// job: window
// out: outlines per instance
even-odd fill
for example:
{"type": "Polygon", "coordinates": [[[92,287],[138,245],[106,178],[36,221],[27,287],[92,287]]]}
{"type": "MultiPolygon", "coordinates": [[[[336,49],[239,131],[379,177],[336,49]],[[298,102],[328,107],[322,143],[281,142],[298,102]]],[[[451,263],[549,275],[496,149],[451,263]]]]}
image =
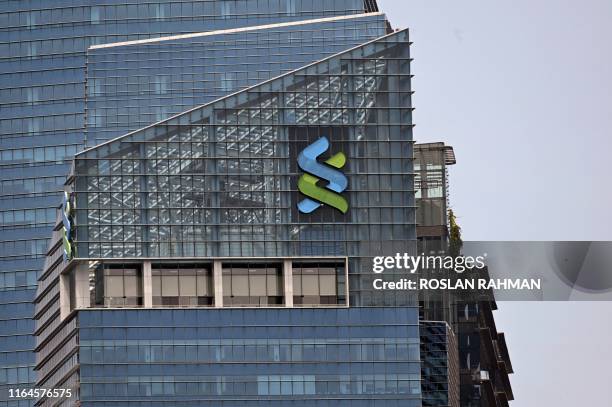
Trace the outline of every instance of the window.
{"type": "Polygon", "coordinates": [[[152,286],[153,306],[212,306],[214,297],[210,268],[202,265],[172,265],[158,264],[152,266],[152,286]]]}
{"type": "Polygon", "coordinates": [[[93,282],[94,289],[92,292],[92,303],[96,307],[139,307],[143,305],[142,284],[142,275],[139,266],[131,265],[124,265],[104,264],[94,271],[93,282]]]}
{"type": "Polygon", "coordinates": [[[233,265],[223,265],[223,276],[224,306],[250,306],[283,305],[283,282],[282,269],[280,265],[270,265],[237,264],[233,265]]]}
{"type": "Polygon", "coordinates": [[[344,264],[293,264],[293,283],[294,305],[298,306],[319,305],[335,305],[343,303],[345,301],[339,301],[339,281],[343,281],[344,277],[344,264]]]}
{"type": "Polygon", "coordinates": [[[100,16],[100,7],[91,7],[90,12],[90,20],[91,24],[99,24],[101,19],[100,16]]]}

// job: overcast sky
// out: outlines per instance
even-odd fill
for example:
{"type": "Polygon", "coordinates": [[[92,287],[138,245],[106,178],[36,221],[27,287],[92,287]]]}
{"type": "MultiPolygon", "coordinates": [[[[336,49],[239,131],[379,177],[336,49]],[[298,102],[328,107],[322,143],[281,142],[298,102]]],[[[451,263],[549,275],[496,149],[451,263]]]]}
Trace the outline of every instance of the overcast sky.
{"type": "MultiPolygon", "coordinates": [[[[413,66],[415,138],[417,142],[442,141],[455,147],[457,165],[451,168],[451,204],[459,218],[465,240],[612,240],[612,170],[612,0],[524,0],[502,1],[478,0],[377,0],[394,27],[411,29],[413,66]]],[[[609,406],[612,399],[609,370],[612,363],[612,303],[514,303],[504,302],[497,313],[498,328],[506,332],[515,373],[511,378],[516,399],[511,407],[571,406],[582,405],[609,406]]]]}

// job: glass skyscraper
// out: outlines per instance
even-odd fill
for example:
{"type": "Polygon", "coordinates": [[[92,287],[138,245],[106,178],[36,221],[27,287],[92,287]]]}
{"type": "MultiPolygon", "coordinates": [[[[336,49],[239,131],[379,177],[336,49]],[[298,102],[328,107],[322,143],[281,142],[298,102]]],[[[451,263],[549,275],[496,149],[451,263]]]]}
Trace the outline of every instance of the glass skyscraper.
{"type": "Polygon", "coordinates": [[[84,405],[254,405],[291,403],[306,406],[340,404],[352,405],[421,406],[418,312],[416,299],[404,293],[374,291],[369,259],[384,249],[413,252],[416,247],[412,163],[410,61],[407,29],[384,36],[86,150],[76,155],[36,298],[37,375],[40,388],[73,388],[71,400],[42,399],[41,405],[79,401],[84,405]],[[342,169],[350,186],[345,195],[352,208],[344,213],[326,205],[314,213],[300,213],[297,204],[305,197],[298,190],[300,152],[325,139],[334,154],[341,150],[347,161],[342,169]],[[188,307],[184,312],[167,310],[176,307],[188,307]]]}
{"type": "MultiPolygon", "coordinates": [[[[159,95],[161,103],[151,104],[146,112],[135,110],[127,97],[125,106],[114,100],[115,106],[123,109],[121,114],[98,108],[99,99],[119,93],[97,76],[96,71],[87,69],[88,55],[93,59],[104,51],[95,51],[94,45],[161,38],[189,34],[354,15],[377,12],[375,2],[349,0],[330,3],[320,0],[174,1],[127,4],[121,1],[109,0],[90,5],[72,0],[53,1],[28,0],[24,1],[3,1],[0,5],[0,229],[0,405],[30,405],[28,401],[8,401],[7,388],[33,387],[34,383],[33,298],[49,241],[49,232],[55,224],[55,211],[73,156],[87,146],[118,134],[95,127],[101,122],[125,130],[122,113],[128,112],[131,130],[249,85],[339,50],[344,42],[349,46],[367,40],[367,30],[341,37],[325,36],[327,26],[320,27],[323,39],[311,53],[295,52],[295,59],[287,58],[287,54],[268,54],[259,59],[260,68],[245,79],[238,72],[213,70],[215,83],[208,82],[209,72],[202,62],[179,79],[171,72],[151,82],[152,94],[159,95]],[[162,96],[177,93],[176,83],[184,84],[189,80],[198,91],[177,100],[162,96]],[[116,123],[98,114],[117,117],[116,123]],[[211,84],[199,89],[197,83],[211,84]],[[88,124],[93,134],[88,139],[88,124]]],[[[115,85],[131,92],[134,84],[118,80],[115,85]]],[[[226,47],[225,58],[240,51],[235,47],[226,47]]],[[[254,49],[265,47],[263,42],[254,49]]],[[[124,68],[130,68],[129,60],[124,68]]]]}

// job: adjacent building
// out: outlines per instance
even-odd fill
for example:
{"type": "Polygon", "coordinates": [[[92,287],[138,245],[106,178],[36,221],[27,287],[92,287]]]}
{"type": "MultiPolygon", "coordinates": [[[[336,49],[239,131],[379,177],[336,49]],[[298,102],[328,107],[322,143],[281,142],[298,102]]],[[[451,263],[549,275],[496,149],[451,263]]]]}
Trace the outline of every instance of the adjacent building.
{"type": "MultiPolygon", "coordinates": [[[[418,252],[427,255],[433,255],[448,254],[450,249],[449,220],[449,195],[448,172],[449,166],[456,164],[455,154],[453,148],[441,142],[415,144],[414,153],[415,193],[417,206],[416,217],[418,244],[418,252]]],[[[446,321],[449,325],[454,326],[456,319],[453,307],[454,300],[449,291],[445,292],[423,292],[420,296],[421,319],[430,320],[446,321]]],[[[454,271],[446,274],[443,278],[451,278],[455,276],[454,271]]]]}
{"type": "Polygon", "coordinates": [[[507,407],[514,397],[509,377],[513,370],[505,340],[505,335],[496,329],[493,313],[497,306],[494,300],[488,298],[477,301],[465,301],[457,304],[458,321],[461,387],[461,405],[471,407],[507,407]]]}
{"type": "MultiPolygon", "coordinates": [[[[423,363],[423,405],[475,407],[507,407],[509,401],[514,399],[508,374],[513,373],[504,334],[497,331],[492,311],[498,308],[492,293],[477,296],[447,292],[420,292],[421,340],[421,356],[423,363]],[[440,325],[443,320],[448,332],[446,341],[442,339],[444,330],[440,325]],[[438,373],[430,380],[426,380],[433,371],[438,373]],[[438,320],[432,323],[429,319],[438,320]],[[436,349],[436,354],[430,351],[436,349]]],[[[462,244],[453,213],[449,213],[449,186],[448,167],[457,163],[452,147],[441,142],[414,144],[414,157],[418,251],[427,254],[458,254],[462,244]]],[[[489,276],[486,268],[482,273],[483,278],[489,276]]],[[[455,272],[451,273],[444,278],[452,278],[455,272]]]]}
{"type": "Polygon", "coordinates": [[[451,327],[446,321],[431,321],[419,320],[420,338],[421,378],[422,406],[439,406],[460,407],[460,385],[458,349],[456,336],[451,327]]]}

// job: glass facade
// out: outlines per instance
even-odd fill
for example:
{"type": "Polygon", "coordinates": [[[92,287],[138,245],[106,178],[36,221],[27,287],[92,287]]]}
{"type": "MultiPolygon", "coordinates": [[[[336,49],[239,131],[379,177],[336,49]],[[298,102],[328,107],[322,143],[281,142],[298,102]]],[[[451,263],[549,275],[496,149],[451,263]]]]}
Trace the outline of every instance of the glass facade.
{"type": "Polygon", "coordinates": [[[410,307],[382,308],[323,309],[173,310],[87,310],[79,312],[79,349],[81,406],[106,406],[122,405],[139,406],[360,406],[391,406],[416,407],[421,405],[418,310],[410,307]]]}
{"type": "MultiPolygon", "coordinates": [[[[27,383],[35,383],[36,375],[30,365],[33,363],[34,356],[32,352],[32,340],[25,335],[30,335],[33,330],[31,292],[24,290],[12,290],[4,293],[2,297],[3,301],[0,317],[0,331],[4,337],[0,338],[0,397],[7,398],[8,388],[18,388],[27,383]]],[[[0,401],[0,406],[5,401],[0,401]]]]}
{"type": "Polygon", "coordinates": [[[87,53],[87,142],[89,146],[123,135],[189,109],[212,101],[230,92],[245,88],[381,36],[387,32],[386,16],[379,14],[333,17],[325,19],[294,22],[290,25],[263,26],[237,31],[218,31],[185,38],[176,36],[143,43],[133,42],[113,44],[90,48],[87,53]]]}
{"type": "MultiPolygon", "coordinates": [[[[150,405],[156,403],[195,405],[358,405],[421,405],[417,299],[403,292],[377,292],[373,289],[370,258],[383,250],[414,253],[416,246],[414,204],[409,38],[407,30],[400,30],[79,153],[65,187],[72,203],[74,258],[70,263],[62,257],[63,225],[58,221],[36,298],[36,321],[38,387],[73,387],[75,400],[61,400],[64,406],[79,400],[85,405],[150,405]],[[331,144],[321,161],[340,152],[347,160],[341,171],[349,186],[342,194],[350,206],[346,213],[326,204],[310,214],[301,213],[296,205],[306,197],[297,187],[302,171],[297,163],[302,151],[325,137],[331,144]],[[142,287],[142,307],[139,289],[126,290],[126,278],[142,287]],[[95,310],[100,305],[116,309],[95,310]]],[[[42,399],[43,407],[60,400],[42,399]]]]}
{"type": "Polygon", "coordinates": [[[421,368],[422,406],[459,406],[459,365],[456,340],[450,327],[445,321],[420,321],[420,334],[421,368]]]}
{"type": "MultiPolygon", "coordinates": [[[[0,387],[0,406],[30,405],[30,401],[8,401],[6,388],[33,387],[34,341],[31,335],[35,328],[31,317],[35,311],[31,303],[48,246],[50,233],[55,221],[55,211],[73,155],[84,148],[88,91],[97,96],[97,81],[87,82],[87,49],[93,45],[242,27],[364,13],[376,10],[375,5],[358,0],[343,0],[331,3],[320,0],[185,1],[174,0],[127,4],[123,1],[111,0],[89,4],[72,0],[56,0],[51,4],[42,0],[2,1],[0,7],[0,236],[0,387]]],[[[237,89],[232,82],[224,81],[224,85],[216,91],[218,95],[237,89]]],[[[139,112],[131,111],[129,120],[140,123],[139,112]]],[[[160,93],[164,92],[165,81],[161,78],[155,89],[160,93]]],[[[165,99],[165,105],[181,104],[176,100],[165,99]]],[[[180,111],[185,104],[180,109],[168,108],[167,114],[180,111]]],[[[227,55],[236,49],[228,46],[227,55]]],[[[304,56],[303,63],[310,61],[304,56]]]]}
{"type": "Polygon", "coordinates": [[[216,101],[78,154],[75,160],[74,180],[74,199],[76,203],[76,252],[78,258],[101,259],[123,258],[348,256],[351,305],[410,305],[409,295],[375,292],[371,285],[371,266],[360,258],[379,255],[384,247],[389,253],[414,251],[416,246],[412,162],[412,120],[408,34],[405,29],[216,101]],[[299,152],[321,137],[329,138],[333,151],[343,151],[348,158],[343,171],[348,179],[349,188],[345,193],[351,207],[346,215],[327,205],[313,214],[301,214],[296,205],[303,197],[297,190],[299,152]]]}

